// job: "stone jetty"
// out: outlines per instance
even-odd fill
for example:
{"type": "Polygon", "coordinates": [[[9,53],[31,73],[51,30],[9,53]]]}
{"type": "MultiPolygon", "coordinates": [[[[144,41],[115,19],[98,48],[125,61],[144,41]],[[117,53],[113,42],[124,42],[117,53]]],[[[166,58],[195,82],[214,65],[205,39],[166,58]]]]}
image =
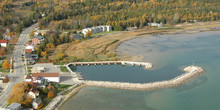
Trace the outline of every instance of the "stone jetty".
{"type": "Polygon", "coordinates": [[[100,87],[111,88],[121,89],[138,90],[153,90],[157,89],[173,87],[181,85],[198,76],[206,72],[205,71],[203,68],[196,66],[189,66],[183,69],[187,72],[170,80],[162,81],[147,83],[133,83],[119,82],[101,81],[83,81],[84,84],[88,86],[100,87]]]}

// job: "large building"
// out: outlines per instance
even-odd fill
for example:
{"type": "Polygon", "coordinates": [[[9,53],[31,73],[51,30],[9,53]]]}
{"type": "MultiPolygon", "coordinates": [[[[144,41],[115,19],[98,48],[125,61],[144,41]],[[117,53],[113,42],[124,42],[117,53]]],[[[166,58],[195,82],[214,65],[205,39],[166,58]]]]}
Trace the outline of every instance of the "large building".
{"type": "Polygon", "coordinates": [[[43,78],[47,79],[48,82],[55,82],[59,83],[60,81],[60,77],[59,73],[34,73],[33,75],[32,73],[32,78],[33,76],[34,80],[37,80],[39,76],[40,77],[45,77],[43,78]]]}
{"type": "Polygon", "coordinates": [[[107,31],[112,31],[112,26],[108,25],[103,25],[99,26],[88,28],[83,29],[82,32],[84,36],[84,38],[89,30],[90,32],[91,30],[92,34],[94,34],[102,32],[107,32],[105,31],[109,32],[107,31]]]}

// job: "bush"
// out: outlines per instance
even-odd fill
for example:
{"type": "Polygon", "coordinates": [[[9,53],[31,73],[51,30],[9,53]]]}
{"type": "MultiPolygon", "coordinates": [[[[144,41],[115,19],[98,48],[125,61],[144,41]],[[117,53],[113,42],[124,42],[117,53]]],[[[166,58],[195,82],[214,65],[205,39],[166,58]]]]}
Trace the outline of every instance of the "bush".
{"type": "Polygon", "coordinates": [[[7,76],[3,81],[3,83],[8,83],[9,82],[9,78],[7,76]]]}

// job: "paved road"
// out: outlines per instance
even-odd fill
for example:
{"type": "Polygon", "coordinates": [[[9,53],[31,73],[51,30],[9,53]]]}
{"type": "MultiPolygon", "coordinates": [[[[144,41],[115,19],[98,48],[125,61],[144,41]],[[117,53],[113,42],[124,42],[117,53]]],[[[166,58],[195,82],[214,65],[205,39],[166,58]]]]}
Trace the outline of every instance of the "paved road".
{"type": "Polygon", "coordinates": [[[28,40],[30,31],[36,27],[38,25],[36,24],[35,24],[31,26],[25,30],[21,33],[19,38],[18,43],[15,47],[14,52],[13,50],[13,55],[12,55],[16,61],[15,63],[14,61],[14,73],[9,74],[10,80],[10,82],[7,88],[5,88],[1,94],[0,99],[0,107],[2,107],[6,105],[7,103],[7,98],[10,93],[11,92],[13,87],[16,83],[21,82],[24,80],[25,70],[24,66],[24,62],[22,61],[22,57],[21,57],[24,51],[24,46],[25,44],[28,40]]]}

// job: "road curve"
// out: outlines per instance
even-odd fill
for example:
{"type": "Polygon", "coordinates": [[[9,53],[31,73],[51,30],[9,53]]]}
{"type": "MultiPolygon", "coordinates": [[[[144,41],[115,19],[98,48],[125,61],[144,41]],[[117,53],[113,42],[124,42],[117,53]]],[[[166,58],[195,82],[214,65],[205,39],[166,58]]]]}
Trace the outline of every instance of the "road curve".
{"type": "Polygon", "coordinates": [[[24,63],[22,60],[22,55],[24,52],[24,46],[26,42],[27,42],[29,38],[29,34],[32,29],[34,29],[37,25],[37,23],[33,25],[23,31],[22,32],[20,35],[19,39],[16,46],[15,46],[12,56],[16,61],[13,66],[14,66],[14,72],[9,74],[10,81],[7,88],[4,89],[0,95],[0,107],[3,107],[7,105],[7,100],[8,96],[11,92],[14,85],[18,83],[23,81],[24,79],[25,72],[24,63]]]}

